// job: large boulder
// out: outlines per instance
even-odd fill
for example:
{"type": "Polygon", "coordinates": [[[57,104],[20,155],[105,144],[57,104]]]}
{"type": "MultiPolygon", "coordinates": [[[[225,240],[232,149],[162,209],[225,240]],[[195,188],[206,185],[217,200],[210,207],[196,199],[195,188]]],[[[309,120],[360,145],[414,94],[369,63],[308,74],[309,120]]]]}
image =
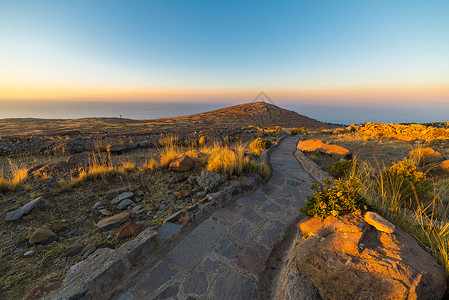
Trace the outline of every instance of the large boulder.
{"type": "Polygon", "coordinates": [[[320,140],[307,140],[305,141],[299,141],[297,145],[297,149],[303,152],[320,152],[337,157],[350,159],[352,156],[351,152],[347,149],[343,147],[337,145],[329,144],[328,142],[324,142],[320,140]]]}
{"type": "Polygon", "coordinates": [[[420,165],[435,164],[439,163],[443,161],[444,161],[444,157],[437,151],[431,148],[423,148],[421,149],[417,149],[409,152],[409,158],[415,160],[416,162],[417,160],[420,165]]]}
{"type": "MultiPolygon", "coordinates": [[[[299,224],[300,230],[305,237],[294,252],[297,269],[313,283],[323,299],[442,299],[446,288],[445,272],[432,256],[420,247],[414,239],[400,228],[396,227],[392,233],[380,231],[368,224],[362,215],[351,214],[340,217],[331,216],[324,219],[314,218],[307,218],[299,224]]],[[[376,221],[381,221],[376,215],[376,221]]]]}

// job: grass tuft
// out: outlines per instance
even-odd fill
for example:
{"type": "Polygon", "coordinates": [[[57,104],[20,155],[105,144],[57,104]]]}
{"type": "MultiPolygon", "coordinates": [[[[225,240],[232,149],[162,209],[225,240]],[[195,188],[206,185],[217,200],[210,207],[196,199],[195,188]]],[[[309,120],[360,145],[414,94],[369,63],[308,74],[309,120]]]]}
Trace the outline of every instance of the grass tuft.
{"type": "Polygon", "coordinates": [[[10,166],[11,177],[10,178],[6,177],[3,176],[3,170],[1,170],[0,181],[0,191],[12,191],[16,190],[17,187],[28,178],[28,174],[26,168],[23,168],[18,165],[20,164],[15,163],[9,159],[8,159],[10,166]]]}

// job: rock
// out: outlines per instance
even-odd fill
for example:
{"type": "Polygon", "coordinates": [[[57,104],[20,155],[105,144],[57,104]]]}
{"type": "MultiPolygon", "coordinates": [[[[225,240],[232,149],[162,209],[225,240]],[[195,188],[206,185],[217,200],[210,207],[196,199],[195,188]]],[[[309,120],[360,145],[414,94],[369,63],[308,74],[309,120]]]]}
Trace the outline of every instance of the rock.
{"type": "Polygon", "coordinates": [[[143,209],[144,208],[140,205],[136,205],[132,210],[137,213],[143,209]]]}
{"type": "Polygon", "coordinates": [[[74,242],[66,248],[65,253],[65,257],[70,257],[75,255],[79,253],[82,248],[82,244],[78,243],[79,242],[74,242]]]}
{"type": "Polygon", "coordinates": [[[56,223],[52,225],[51,230],[52,231],[55,233],[59,233],[63,228],[63,225],[60,223],[56,223]]]}
{"type": "Polygon", "coordinates": [[[164,223],[174,223],[180,218],[184,216],[186,214],[182,211],[179,211],[171,215],[164,220],[164,223]]]}
{"type": "Polygon", "coordinates": [[[133,197],[135,195],[131,192],[123,192],[111,200],[111,204],[116,204],[122,201],[123,200],[133,197]]]}
{"type": "Polygon", "coordinates": [[[292,254],[296,256],[295,263],[299,266],[299,271],[313,283],[324,299],[441,299],[446,289],[445,273],[432,256],[419,246],[415,240],[401,229],[397,227],[393,233],[389,234],[379,231],[368,225],[361,215],[350,214],[339,217],[329,216],[323,220],[316,218],[306,219],[299,224],[300,231],[308,237],[302,240],[292,254]]]}
{"type": "Polygon", "coordinates": [[[170,178],[169,177],[169,182],[172,183],[177,183],[185,181],[187,178],[188,177],[184,174],[175,174],[175,175],[170,178]]]}
{"type": "Polygon", "coordinates": [[[340,146],[322,142],[321,140],[307,140],[305,141],[299,141],[297,145],[297,149],[303,152],[313,152],[317,151],[319,152],[323,152],[327,154],[336,156],[338,157],[350,159],[352,156],[351,152],[345,148],[340,146]]]}
{"type": "Polygon", "coordinates": [[[117,144],[115,145],[111,145],[109,148],[109,152],[112,154],[120,154],[126,151],[127,149],[127,147],[123,145],[119,145],[117,144]]]}
{"type": "Polygon", "coordinates": [[[95,203],[92,208],[95,209],[100,209],[104,206],[103,205],[101,201],[99,201],[95,203]]]}
{"type": "Polygon", "coordinates": [[[30,250],[24,253],[24,257],[28,257],[33,255],[35,252],[36,251],[30,250]]]}
{"type": "Polygon", "coordinates": [[[177,224],[169,223],[164,223],[160,228],[158,233],[162,238],[167,239],[176,234],[182,229],[182,226],[177,224]]]}
{"type": "Polygon", "coordinates": [[[53,204],[47,200],[45,199],[43,199],[37,203],[36,207],[39,209],[45,209],[54,207],[54,204],[53,204]]]}
{"type": "MultiPolygon", "coordinates": [[[[129,191],[131,192],[140,188],[140,185],[136,185],[132,186],[125,186],[123,187],[110,190],[105,194],[105,197],[110,200],[122,193],[129,191]]],[[[124,199],[123,197],[122,201],[124,199]]]]}
{"type": "Polygon", "coordinates": [[[241,178],[237,177],[239,176],[231,175],[230,178],[232,180],[240,182],[242,181],[241,178]]]}
{"type": "Polygon", "coordinates": [[[129,222],[121,228],[119,230],[116,235],[116,240],[122,239],[134,236],[136,236],[140,233],[141,229],[142,228],[138,225],[132,222],[129,222]]]}
{"type": "Polygon", "coordinates": [[[420,165],[424,165],[438,163],[439,163],[445,160],[444,159],[442,155],[437,151],[431,148],[424,148],[420,149],[417,149],[409,152],[409,158],[415,160],[416,162],[417,160],[420,165]]]}
{"type": "Polygon", "coordinates": [[[178,223],[178,224],[184,226],[192,222],[193,221],[192,217],[188,216],[186,216],[179,218],[178,223]]]}
{"type": "Polygon", "coordinates": [[[25,296],[23,300],[35,300],[40,299],[46,295],[51,291],[56,289],[60,287],[62,283],[62,280],[53,280],[53,281],[42,283],[36,286],[25,296]]]}
{"type": "Polygon", "coordinates": [[[175,171],[188,171],[193,168],[193,162],[188,156],[184,155],[179,158],[171,162],[169,166],[169,169],[175,171]]]}
{"type": "Polygon", "coordinates": [[[122,224],[128,220],[131,214],[128,212],[123,212],[101,220],[96,224],[96,227],[105,230],[118,226],[122,224]]]}
{"type": "Polygon", "coordinates": [[[382,232],[389,233],[393,233],[395,229],[395,226],[391,223],[376,213],[374,212],[366,212],[365,217],[365,221],[369,224],[376,228],[378,230],[382,232]]]}
{"type": "Polygon", "coordinates": [[[135,203],[130,199],[125,199],[121,201],[117,207],[117,209],[121,210],[125,209],[129,206],[135,203]]]}
{"type": "Polygon", "coordinates": [[[445,160],[440,163],[440,168],[443,169],[441,170],[447,174],[448,172],[449,174],[449,160],[445,160]]]}
{"type": "Polygon", "coordinates": [[[99,211],[102,215],[109,216],[111,215],[111,212],[109,210],[105,209],[100,209],[99,211]]]}
{"type": "Polygon", "coordinates": [[[72,155],[65,161],[69,164],[74,168],[74,167],[78,167],[87,166],[89,163],[89,154],[87,153],[77,153],[72,155]]]}
{"type": "Polygon", "coordinates": [[[82,254],[82,258],[83,260],[87,258],[88,256],[94,252],[95,252],[96,248],[94,245],[90,244],[88,244],[88,246],[87,244],[83,250],[82,254]]]}
{"type": "Polygon", "coordinates": [[[296,271],[289,274],[286,290],[285,300],[290,300],[303,299],[312,300],[321,300],[319,293],[315,286],[304,276],[298,271],[296,271]]]}
{"type": "Polygon", "coordinates": [[[57,239],[58,238],[56,234],[52,231],[49,229],[41,228],[37,228],[34,232],[31,237],[30,236],[29,242],[33,244],[45,244],[50,243],[57,239]]]}
{"type": "Polygon", "coordinates": [[[23,210],[20,208],[17,209],[12,211],[7,212],[6,216],[4,220],[7,221],[14,221],[18,220],[25,214],[23,210]]]}
{"type": "Polygon", "coordinates": [[[116,247],[114,243],[107,242],[105,243],[104,243],[98,247],[98,249],[102,249],[106,248],[111,249],[115,249],[115,247],[116,247]]]}
{"type": "Polygon", "coordinates": [[[15,210],[8,212],[5,218],[5,221],[15,221],[21,218],[23,216],[22,215],[26,214],[38,204],[40,204],[38,203],[44,199],[41,197],[39,197],[35,199],[30,201],[21,207],[15,210]]]}
{"type": "Polygon", "coordinates": [[[176,192],[175,194],[178,199],[184,198],[190,195],[190,194],[189,190],[185,189],[183,190],[179,191],[181,192],[176,192]]]}

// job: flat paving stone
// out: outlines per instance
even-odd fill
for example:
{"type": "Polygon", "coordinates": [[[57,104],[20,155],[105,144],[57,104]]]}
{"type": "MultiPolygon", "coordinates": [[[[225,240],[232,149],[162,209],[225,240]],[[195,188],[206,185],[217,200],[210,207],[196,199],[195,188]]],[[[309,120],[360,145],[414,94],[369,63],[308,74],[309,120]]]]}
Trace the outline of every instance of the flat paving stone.
{"type": "Polygon", "coordinates": [[[210,299],[219,300],[251,300],[257,298],[257,289],[256,284],[254,280],[239,274],[233,271],[229,271],[229,272],[219,277],[215,282],[213,289],[213,295],[210,299]]]}
{"type": "Polygon", "coordinates": [[[148,272],[144,280],[139,282],[137,285],[137,289],[143,292],[147,296],[149,295],[161,287],[165,283],[177,275],[179,271],[175,269],[172,263],[168,260],[164,260],[148,272]]]}
{"type": "Polygon", "coordinates": [[[275,197],[271,199],[273,200],[272,201],[279,205],[283,206],[287,206],[288,205],[290,201],[287,200],[287,199],[280,197],[275,197]]]}
{"type": "Polygon", "coordinates": [[[250,221],[252,223],[256,225],[258,225],[264,222],[266,220],[260,216],[254,209],[247,207],[245,207],[242,212],[242,216],[246,219],[250,221]]]}
{"type": "Polygon", "coordinates": [[[284,182],[284,178],[280,176],[276,176],[276,177],[273,175],[268,184],[278,186],[282,185],[284,182]]]}
{"type": "Polygon", "coordinates": [[[183,287],[185,293],[192,294],[201,295],[205,293],[207,291],[208,285],[207,277],[205,272],[196,272],[189,275],[184,282],[183,287]]]}
{"type": "Polygon", "coordinates": [[[215,253],[228,260],[231,260],[237,257],[238,253],[238,249],[234,242],[230,240],[227,236],[224,236],[222,240],[219,243],[214,250],[215,253]]]}
{"type": "Polygon", "coordinates": [[[298,187],[288,186],[289,185],[282,187],[282,191],[284,191],[290,193],[291,196],[292,194],[292,197],[297,198],[301,197],[301,193],[298,187]]]}
{"type": "Polygon", "coordinates": [[[225,231],[226,228],[209,220],[205,220],[187,236],[185,240],[175,247],[169,257],[171,259],[178,264],[190,270],[192,270],[203,258],[211,249],[225,231]]]}
{"type": "Polygon", "coordinates": [[[245,248],[242,252],[237,259],[237,265],[242,268],[254,274],[259,275],[263,272],[266,266],[266,262],[271,252],[271,249],[265,246],[259,242],[255,241],[245,248]]]}
{"type": "Polygon", "coordinates": [[[281,235],[284,229],[286,229],[287,225],[283,222],[279,220],[271,220],[264,228],[261,232],[258,239],[268,244],[269,246],[274,247],[279,241],[281,237],[281,235]]]}
{"type": "Polygon", "coordinates": [[[249,242],[253,235],[256,230],[256,227],[251,223],[244,219],[241,219],[235,223],[230,229],[228,233],[233,238],[239,242],[244,243],[245,243],[249,242]]]}
{"type": "Polygon", "coordinates": [[[265,213],[275,214],[279,213],[279,209],[275,204],[271,203],[268,204],[263,207],[262,207],[261,211],[265,213]]]}
{"type": "Polygon", "coordinates": [[[171,223],[167,222],[161,226],[158,233],[162,238],[167,239],[169,238],[180,231],[182,229],[182,225],[171,223]]]}
{"type": "Polygon", "coordinates": [[[220,262],[215,260],[207,259],[204,263],[204,270],[207,272],[215,273],[220,272],[222,268],[221,269],[221,264],[220,262]]]}
{"type": "Polygon", "coordinates": [[[209,219],[214,222],[224,226],[226,227],[230,227],[234,222],[236,218],[236,214],[233,212],[229,210],[225,209],[226,210],[221,210],[214,213],[209,219]]]}
{"type": "Polygon", "coordinates": [[[180,299],[177,296],[177,295],[179,291],[179,283],[176,284],[168,287],[153,299],[158,300],[165,300],[169,299],[174,300],[180,299]]]}
{"type": "Polygon", "coordinates": [[[127,291],[127,292],[123,294],[123,295],[118,298],[118,300],[133,300],[134,298],[133,294],[129,291],[127,291]]]}

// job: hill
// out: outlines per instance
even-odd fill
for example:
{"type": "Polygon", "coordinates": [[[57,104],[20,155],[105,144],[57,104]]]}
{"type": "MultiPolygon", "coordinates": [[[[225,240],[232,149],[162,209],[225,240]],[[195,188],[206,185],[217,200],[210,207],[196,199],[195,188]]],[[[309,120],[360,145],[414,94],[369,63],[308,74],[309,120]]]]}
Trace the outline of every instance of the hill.
{"type": "Polygon", "coordinates": [[[76,135],[81,133],[86,134],[102,134],[106,133],[111,135],[122,134],[144,134],[148,132],[153,132],[175,130],[199,130],[205,127],[212,128],[232,128],[248,126],[269,127],[277,126],[284,127],[301,127],[314,128],[325,127],[329,125],[299,114],[293,111],[287,110],[274,105],[263,102],[252,102],[201,113],[177,117],[146,120],[137,120],[117,118],[93,118],[71,119],[46,119],[20,118],[0,119],[0,136],[33,135],[76,135]]]}

